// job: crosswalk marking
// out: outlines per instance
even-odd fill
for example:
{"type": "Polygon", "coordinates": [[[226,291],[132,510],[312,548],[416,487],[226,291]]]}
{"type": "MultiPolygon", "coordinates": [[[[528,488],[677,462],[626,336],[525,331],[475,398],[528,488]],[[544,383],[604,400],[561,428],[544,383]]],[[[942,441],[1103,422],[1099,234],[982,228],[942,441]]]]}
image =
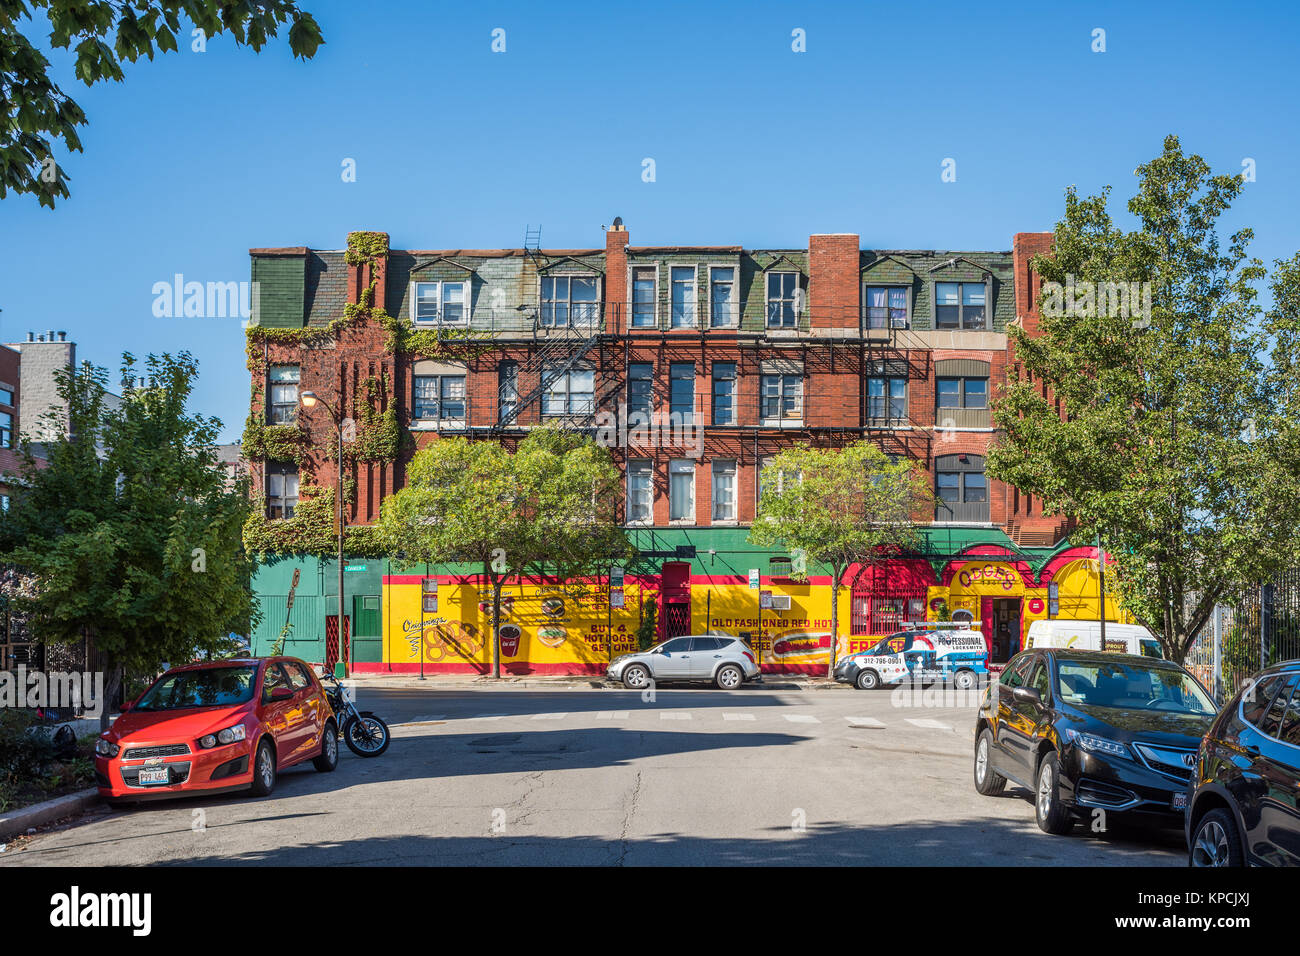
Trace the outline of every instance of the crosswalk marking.
{"type": "Polygon", "coordinates": [[[535,720],[550,719],[563,719],[569,715],[566,713],[544,713],[542,714],[536,714],[531,718],[535,720]]]}
{"type": "Polygon", "coordinates": [[[755,718],[753,714],[745,713],[724,713],[723,716],[724,720],[754,720],[755,718]]]}
{"type": "Polygon", "coordinates": [[[951,726],[936,720],[925,718],[905,718],[906,722],[918,727],[930,729],[952,730],[951,726]]]}
{"type": "Polygon", "coordinates": [[[661,719],[676,719],[680,720],[691,719],[692,717],[691,712],[679,711],[665,711],[660,714],[661,719]]]}
{"type": "Polygon", "coordinates": [[[601,711],[596,714],[596,719],[604,720],[617,719],[626,719],[629,715],[629,711],[601,711]]]}
{"type": "Polygon", "coordinates": [[[788,714],[784,716],[787,721],[798,723],[820,723],[820,720],[814,716],[809,715],[788,714]]]}
{"type": "Polygon", "coordinates": [[[886,726],[883,722],[871,717],[850,717],[844,718],[849,722],[851,726],[875,729],[882,729],[886,726]]]}

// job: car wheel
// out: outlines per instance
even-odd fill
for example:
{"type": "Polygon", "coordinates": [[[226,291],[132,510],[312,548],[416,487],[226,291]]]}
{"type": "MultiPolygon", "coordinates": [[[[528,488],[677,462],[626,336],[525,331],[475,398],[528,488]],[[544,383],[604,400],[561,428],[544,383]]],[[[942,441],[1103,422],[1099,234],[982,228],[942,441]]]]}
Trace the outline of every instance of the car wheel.
{"type": "Polygon", "coordinates": [[[1059,792],[1060,763],[1057,754],[1053,751],[1046,754],[1040,763],[1035,798],[1036,819],[1040,829],[1050,834],[1061,835],[1068,833],[1073,825],[1073,819],[1061,802],[1059,792]]]}
{"type": "Polygon", "coordinates": [[[625,688],[639,690],[645,688],[650,682],[650,673],[643,665],[633,664],[626,667],[621,678],[625,688]]]}
{"type": "Polygon", "coordinates": [[[872,670],[863,670],[858,675],[855,682],[858,689],[865,690],[873,690],[877,688],[880,682],[878,674],[872,670]]]}
{"type": "Polygon", "coordinates": [[[333,719],[326,723],[323,734],[321,754],[313,760],[313,765],[318,772],[331,772],[337,768],[339,754],[338,735],[333,719]]]}
{"type": "Polygon", "coordinates": [[[1206,814],[1199,822],[1193,836],[1189,853],[1189,867],[1241,867],[1243,863],[1240,835],[1232,813],[1225,809],[1215,809],[1206,814]]]}
{"type": "Polygon", "coordinates": [[[959,670],[954,677],[954,684],[957,690],[970,690],[975,686],[976,680],[974,672],[967,670],[959,670]]]}
{"type": "Polygon", "coordinates": [[[725,690],[734,689],[741,686],[744,680],[743,673],[736,665],[725,665],[715,674],[715,684],[717,688],[725,690]]]}
{"type": "Polygon", "coordinates": [[[991,731],[986,727],[981,733],[976,745],[974,768],[974,781],[977,792],[986,796],[991,796],[1002,792],[1006,785],[1006,778],[997,773],[992,767],[992,756],[993,740],[991,731]]]}
{"type": "Polygon", "coordinates": [[[259,745],[254,763],[253,781],[251,789],[253,795],[261,797],[270,795],[274,787],[276,776],[275,759],[272,744],[267,740],[263,740],[259,745]]]}

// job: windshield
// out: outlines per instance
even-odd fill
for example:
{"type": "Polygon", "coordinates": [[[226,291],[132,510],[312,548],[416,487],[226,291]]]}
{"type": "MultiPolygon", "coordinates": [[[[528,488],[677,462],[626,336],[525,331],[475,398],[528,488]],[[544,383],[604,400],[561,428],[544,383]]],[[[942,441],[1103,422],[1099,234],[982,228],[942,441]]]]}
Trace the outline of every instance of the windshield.
{"type": "Polygon", "coordinates": [[[207,706],[225,706],[245,703],[252,699],[257,668],[253,666],[241,666],[177,672],[163,676],[144,694],[132,709],[138,712],[148,712],[207,706]]]}
{"type": "Polygon", "coordinates": [[[1132,663],[1067,660],[1058,661],[1058,682],[1060,698],[1069,704],[1121,709],[1147,709],[1155,711],[1214,715],[1216,707],[1192,677],[1183,671],[1166,668],[1149,667],[1132,663]]]}

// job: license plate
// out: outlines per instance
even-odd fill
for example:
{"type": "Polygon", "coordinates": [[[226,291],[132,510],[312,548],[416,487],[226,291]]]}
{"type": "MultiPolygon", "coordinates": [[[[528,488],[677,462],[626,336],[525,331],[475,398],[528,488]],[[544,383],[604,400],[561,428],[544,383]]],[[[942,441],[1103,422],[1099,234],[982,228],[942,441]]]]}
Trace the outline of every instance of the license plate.
{"type": "Polygon", "coordinates": [[[1173,793],[1172,804],[1172,809],[1177,810],[1186,809],[1188,802],[1188,796],[1186,791],[1173,793]]]}
{"type": "Polygon", "coordinates": [[[161,769],[142,769],[139,773],[138,782],[142,785],[169,784],[169,771],[165,768],[161,769]]]}

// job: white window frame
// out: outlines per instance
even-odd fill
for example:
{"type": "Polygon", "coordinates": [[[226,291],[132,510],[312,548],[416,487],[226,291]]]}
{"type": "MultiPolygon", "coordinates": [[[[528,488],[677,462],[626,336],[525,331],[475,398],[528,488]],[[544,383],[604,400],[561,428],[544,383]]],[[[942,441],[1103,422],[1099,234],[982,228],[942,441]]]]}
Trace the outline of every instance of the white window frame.
{"type": "Polygon", "coordinates": [[[668,326],[669,330],[678,329],[695,329],[699,327],[699,307],[698,266],[693,264],[689,265],[669,262],[668,267],[669,288],[668,305],[668,326]],[[691,274],[689,285],[691,292],[690,311],[689,318],[686,324],[678,325],[674,324],[674,314],[675,310],[674,293],[679,283],[673,276],[674,272],[680,269],[685,270],[689,269],[691,274]]]}
{"type": "Polygon", "coordinates": [[[545,329],[581,328],[586,329],[595,329],[599,327],[602,319],[603,287],[602,277],[597,273],[578,271],[557,271],[538,276],[537,297],[538,306],[537,321],[539,327],[545,329]],[[542,321],[542,317],[546,301],[557,302],[561,300],[544,300],[543,295],[544,284],[547,279],[553,280],[562,279],[570,280],[568,297],[565,301],[567,305],[567,320],[562,324],[558,324],[553,320],[549,325],[542,321]],[[573,316],[572,279],[592,280],[595,284],[595,298],[590,304],[594,307],[594,313],[590,321],[575,322],[573,316]]]}
{"type": "Polygon", "coordinates": [[[722,459],[711,462],[711,519],[713,523],[735,523],[737,519],[737,491],[738,477],[737,461],[733,459],[722,459]],[[718,493],[718,478],[720,474],[730,478],[730,491],[725,501],[720,501],[718,493]],[[728,514],[719,514],[719,503],[725,505],[723,510],[731,512],[728,514]]]}
{"type": "MultiPolygon", "coordinates": [[[[562,418],[594,414],[596,389],[595,368],[588,366],[579,366],[570,369],[548,384],[541,394],[543,417],[562,418]],[[571,377],[574,373],[589,373],[592,377],[591,404],[588,409],[578,410],[573,409],[571,377]],[[564,412],[546,411],[546,400],[549,395],[564,394],[564,412]],[[561,382],[565,383],[562,391],[554,387],[561,382]]],[[[547,376],[548,371],[544,365],[542,372],[543,379],[547,376]]]]}
{"type": "Polygon", "coordinates": [[[291,425],[297,422],[298,408],[301,397],[301,365],[276,364],[268,367],[267,372],[267,424],[272,425],[291,425]],[[292,409],[289,413],[287,419],[283,421],[276,421],[275,409],[287,407],[287,403],[275,401],[274,389],[278,386],[286,386],[292,384],[294,388],[294,400],[292,409]],[[297,373],[297,377],[291,382],[287,380],[276,381],[272,377],[272,373],[277,369],[288,369],[293,368],[297,373]]]}
{"type": "MultiPolygon", "coordinates": [[[[763,273],[764,301],[764,328],[780,330],[798,330],[802,314],[799,307],[801,300],[799,293],[802,288],[801,280],[803,275],[798,271],[790,269],[769,269],[763,273]],[[770,276],[781,276],[790,275],[795,277],[794,290],[792,302],[792,309],[794,316],[794,324],[789,326],[782,324],[773,324],[770,305],[773,301],[770,297],[769,281],[770,276]]],[[[783,299],[775,301],[786,301],[783,299]]]]}
{"type": "Polygon", "coordinates": [[[668,478],[669,506],[669,516],[670,524],[694,524],[696,519],[696,486],[695,461],[691,459],[674,459],[669,462],[668,478]],[[674,475],[690,474],[690,497],[686,514],[681,517],[673,518],[672,514],[674,510],[673,499],[674,475]]]}
{"type": "Polygon", "coordinates": [[[267,467],[265,475],[266,513],[269,520],[287,520],[293,517],[293,512],[285,513],[290,496],[286,493],[278,497],[273,496],[271,490],[271,480],[275,477],[282,478],[282,491],[287,491],[284,484],[291,475],[294,480],[295,493],[292,497],[293,503],[292,507],[295,511],[300,498],[300,485],[301,477],[300,470],[297,466],[280,463],[273,463],[267,467]],[[282,501],[279,517],[271,517],[272,501],[282,501]]]}
{"type": "Polygon", "coordinates": [[[738,265],[717,263],[708,265],[708,284],[707,289],[708,301],[707,305],[709,316],[709,328],[735,328],[739,326],[739,301],[740,271],[738,265]],[[725,321],[719,322],[714,314],[713,290],[714,286],[713,272],[722,269],[732,271],[732,294],[730,307],[731,315],[727,317],[725,321]]]}
{"type": "Polygon", "coordinates": [[[761,372],[759,382],[759,415],[764,427],[802,427],[805,410],[805,377],[802,373],[784,372],[761,372]],[[797,378],[799,382],[797,417],[785,417],[782,413],[775,417],[764,416],[766,396],[764,380],[771,376],[782,380],[780,391],[777,398],[781,407],[784,403],[784,380],[788,378],[797,378]]]}
{"type": "Polygon", "coordinates": [[[627,313],[627,329],[658,329],[660,324],[659,311],[659,281],[660,273],[659,262],[650,264],[640,263],[629,263],[627,283],[628,296],[627,313]],[[635,284],[635,273],[637,269],[652,270],[654,274],[654,288],[651,303],[651,324],[638,326],[632,324],[633,319],[635,284]]]}
{"type": "Polygon", "coordinates": [[[459,280],[412,280],[409,298],[409,314],[412,324],[423,327],[468,325],[470,317],[470,282],[467,278],[459,280]],[[460,320],[447,321],[444,317],[444,308],[446,304],[444,296],[445,291],[444,287],[458,285],[462,287],[462,316],[460,320]],[[433,320],[418,318],[418,305],[420,298],[420,287],[436,287],[435,299],[437,306],[437,316],[433,320]]]}
{"type": "Polygon", "coordinates": [[[912,287],[896,282],[880,282],[864,278],[860,284],[862,327],[864,331],[908,330],[912,325],[913,293],[912,287]],[[875,329],[870,326],[868,293],[869,289],[886,289],[886,312],[890,313],[889,293],[900,289],[904,294],[906,307],[902,324],[897,324],[891,315],[886,314],[886,323],[883,327],[875,329]]]}
{"type": "Polygon", "coordinates": [[[413,427],[449,427],[464,428],[468,421],[469,410],[468,375],[464,373],[457,374],[453,373],[412,375],[412,389],[411,412],[413,427]],[[416,382],[421,379],[429,379],[435,381],[437,395],[435,399],[438,409],[438,416],[431,418],[416,417],[417,408],[415,396],[416,382]],[[444,382],[458,378],[462,383],[462,395],[459,401],[464,405],[464,414],[459,417],[445,417],[443,413],[444,391],[444,382]]]}
{"type": "Polygon", "coordinates": [[[653,462],[648,459],[629,459],[627,466],[625,479],[626,481],[625,518],[627,525],[644,526],[653,524],[654,516],[654,471],[653,462]],[[631,502],[633,501],[632,480],[634,473],[638,477],[643,477],[647,480],[646,499],[646,510],[644,517],[633,517],[631,511],[631,502]]]}

